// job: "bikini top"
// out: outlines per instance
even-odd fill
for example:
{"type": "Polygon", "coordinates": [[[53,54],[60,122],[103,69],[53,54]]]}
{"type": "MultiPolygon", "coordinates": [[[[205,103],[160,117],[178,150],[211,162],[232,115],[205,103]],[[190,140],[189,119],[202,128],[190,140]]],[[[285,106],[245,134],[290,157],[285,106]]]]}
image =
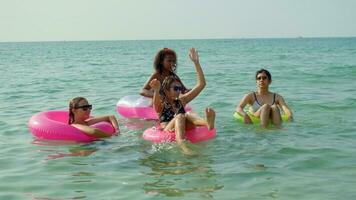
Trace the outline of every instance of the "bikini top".
{"type": "MultiPolygon", "coordinates": [[[[254,98],[255,100],[253,104],[252,105],[253,112],[256,112],[262,105],[259,103],[255,92],[253,92],[254,98]]],[[[274,105],[275,103],[276,93],[274,93],[273,96],[273,101],[271,105],[274,105]]]]}
{"type": "Polygon", "coordinates": [[[173,105],[170,104],[166,101],[164,101],[163,106],[163,108],[160,114],[159,118],[160,122],[168,122],[172,120],[177,114],[182,114],[186,113],[184,107],[182,103],[179,99],[175,99],[173,105]]]}

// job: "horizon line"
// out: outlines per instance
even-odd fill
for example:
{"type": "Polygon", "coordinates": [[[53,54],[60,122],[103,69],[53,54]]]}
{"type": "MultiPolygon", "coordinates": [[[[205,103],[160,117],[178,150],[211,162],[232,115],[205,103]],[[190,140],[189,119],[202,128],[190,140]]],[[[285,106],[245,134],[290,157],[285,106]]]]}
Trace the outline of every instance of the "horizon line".
{"type": "Polygon", "coordinates": [[[0,41],[0,43],[31,43],[52,42],[99,42],[120,41],[167,41],[188,40],[239,40],[260,39],[317,39],[348,38],[356,38],[356,34],[355,36],[305,36],[285,37],[233,37],[219,38],[221,37],[213,38],[184,38],[186,39],[181,38],[161,39],[96,39],[76,40],[31,40],[25,41],[27,40],[21,41],[0,41]]]}

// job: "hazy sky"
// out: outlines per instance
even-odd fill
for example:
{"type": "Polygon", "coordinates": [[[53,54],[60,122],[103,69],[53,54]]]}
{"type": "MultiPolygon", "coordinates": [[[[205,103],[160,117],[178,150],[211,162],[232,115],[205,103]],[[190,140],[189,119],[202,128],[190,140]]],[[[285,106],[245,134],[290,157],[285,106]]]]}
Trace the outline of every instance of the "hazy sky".
{"type": "Polygon", "coordinates": [[[356,36],[356,0],[0,0],[0,42],[13,41],[47,41],[70,40],[109,40],[154,39],[226,38],[284,37],[321,37],[356,36]]]}

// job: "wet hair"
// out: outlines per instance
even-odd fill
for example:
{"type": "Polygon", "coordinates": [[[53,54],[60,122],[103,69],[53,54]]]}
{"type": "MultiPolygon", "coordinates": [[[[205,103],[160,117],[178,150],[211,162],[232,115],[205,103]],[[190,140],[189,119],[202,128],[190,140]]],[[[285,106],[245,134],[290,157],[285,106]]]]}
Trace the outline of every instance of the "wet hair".
{"type": "Polygon", "coordinates": [[[86,98],[82,97],[77,97],[73,98],[71,101],[70,99],[69,106],[69,117],[68,124],[72,124],[74,121],[74,112],[73,114],[72,109],[76,108],[78,105],[80,101],[85,100],[87,101],[86,98]]]}
{"type": "Polygon", "coordinates": [[[175,67],[173,68],[173,72],[177,71],[176,70],[177,64],[177,57],[175,51],[172,50],[168,48],[163,48],[157,53],[155,57],[153,66],[156,72],[162,74],[164,66],[163,65],[164,58],[167,56],[172,56],[174,57],[174,61],[175,67]]]}
{"type": "Polygon", "coordinates": [[[255,77],[256,80],[258,75],[258,74],[263,73],[265,73],[266,74],[269,81],[272,81],[272,77],[269,71],[265,69],[261,69],[257,71],[255,77]]]}

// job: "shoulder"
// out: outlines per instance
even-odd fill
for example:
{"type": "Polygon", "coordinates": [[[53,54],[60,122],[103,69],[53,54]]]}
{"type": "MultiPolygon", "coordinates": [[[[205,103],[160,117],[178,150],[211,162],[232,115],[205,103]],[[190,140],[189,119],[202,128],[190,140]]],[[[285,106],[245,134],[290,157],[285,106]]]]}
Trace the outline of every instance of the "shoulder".
{"type": "Polygon", "coordinates": [[[277,93],[274,93],[275,99],[277,102],[284,101],[284,100],[283,96],[277,93]]]}
{"type": "Polygon", "coordinates": [[[283,98],[280,94],[276,93],[274,93],[272,94],[276,97],[274,98],[283,98]]]}
{"type": "Polygon", "coordinates": [[[254,99],[254,92],[248,92],[250,93],[246,93],[243,98],[243,102],[244,101],[247,103],[251,103],[254,99]]]}
{"type": "Polygon", "coordinates": [[[150,82],[154,79],[159,79],[159,74],[156,72],[155,72],[152,74],[151,75],[147,81],[144,86],[144,89],[151,89],[149,85],[150,82]]]}
{"type": "Polygon", "coordinates": [[[155,72],[151,74],[150,79],[153,79],[161,77],[159,76],[161,75],[157,72],[155,72]]]}
{"type": "Polygon", "coordinates": [[[255,94],[255,92],[250,92],[246,94],[245,93],[245,98],[252,99],[254,98],[255,94]]]}

